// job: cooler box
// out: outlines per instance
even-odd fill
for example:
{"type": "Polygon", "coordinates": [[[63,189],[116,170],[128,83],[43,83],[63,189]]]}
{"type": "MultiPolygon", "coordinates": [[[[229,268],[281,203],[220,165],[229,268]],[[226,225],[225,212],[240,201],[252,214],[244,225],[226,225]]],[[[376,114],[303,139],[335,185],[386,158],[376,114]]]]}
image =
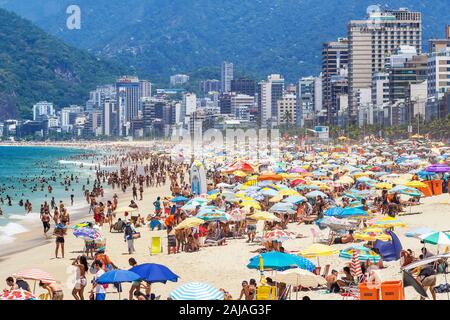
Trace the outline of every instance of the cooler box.
{"type": "Polygon", "coordinates": [[[360,300],[380,300],[380,290],[377,286],[373,286],[373,285],[368,286],[367,283],[362,283],[358,285],[360,292],[360,300]]]}
{"type": "Polygon", "coordinates": [[[401,281],[386,281],[381,284],[381,299],[384,300],[404,300],[404,291],[403,282],[401,281]]]}
{"type": "Polygon", "coordinates": [[[442,180],[434,180],[432,181],[434,190],[434,195],[441,195],[442,193],[442,180]]]}
{"type": "Polygon", "coordinates": [[[425,197],[429,197],[434,195],[433,194],[430,187],[428,186],[426,187],[420,188],[416,188],[423,193],[425,197]]]}
{"type": "Polygon", "coordinates": [[[431,195],[434,195],[434,188],[433,181],[422,181],[426,184],[427,184],[429,191],[430,189],[431,195]]]}

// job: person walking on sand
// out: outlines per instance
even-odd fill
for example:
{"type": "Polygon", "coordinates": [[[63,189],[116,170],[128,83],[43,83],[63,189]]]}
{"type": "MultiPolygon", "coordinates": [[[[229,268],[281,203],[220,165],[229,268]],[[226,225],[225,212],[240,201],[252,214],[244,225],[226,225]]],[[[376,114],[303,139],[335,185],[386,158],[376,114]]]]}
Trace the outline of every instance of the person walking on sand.
{"type": "Polygon", "coordinates": [[[63,260],[64,258],[64,250],[65,238],[64,240],[65,232],[65,227],[62,225],[57,225],[54,233],[56,236],[56,243],[55,256],[57,260],[58,258],[59,248],[61,248],[62,256],[63,260]]]}
{"type": "Polygon", "coordinates": [[[51,217],[48,211],[44,210],[43,211],[41,215],[41,220],[43,224],[44,230],[44,234],[47,238],[47,232],[51,229],[50,222],[51,217]]]}
{"type": "Polygon", "coordinates": [[[133,254],[135,252],[134,243],[134,235],[136,232],[131,223],[129,221],[125,227],[124,234],[124,239],[128,246],[128,252],[129,254],[133,254]]]}
{"type": "Polygon", "coordinates": [[[75,299],[76,300],[84,300],[84,290],[87,284],[86,274],[89,270],[87,262],[87,258],[84,256],[79,256],[73,263],[72,265],[76,267],[76,280],[75,285],[72,291],[72,295],[75,299]]]}

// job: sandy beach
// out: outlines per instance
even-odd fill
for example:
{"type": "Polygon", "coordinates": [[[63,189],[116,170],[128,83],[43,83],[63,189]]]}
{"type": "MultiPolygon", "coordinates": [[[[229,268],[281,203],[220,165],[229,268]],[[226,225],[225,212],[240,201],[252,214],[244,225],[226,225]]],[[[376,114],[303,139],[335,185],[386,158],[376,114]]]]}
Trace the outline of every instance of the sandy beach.
{"type": "MultiPolygon", "coordinates": [[[[241,280],[259,279],[259,272],[255,270],[249,270],[246,266],[250,258],[257,254],[251,253],[259,246],[246,243],[244,239],[233,239],[228,241],[226,246],[202,248],[199,252],[167,255],[167,237],[165,231],[150,231],[147,226],[138,229],[143,237],[135,241],[136,253],[132,255],[139,263],[157,263],[165,265],[181,277],[177,283],[153,284],[152,291],[157,295],[161,295],[161,299],[166,299],[172,290],[182,284],[193,281],[201,281],[209,283],[217,288],[224,288],[235,298],[239,297],[241,280]],[[152,235],[163,235],[163,253],[156,256],[150,256],[149,247],[152,235]]],[[[1,256],[0,279],[4,279],[17,271],[33,267],[42,269],[54,276],[60,282],[64,292],[65,299],[74,299],[71,295],[73,274],[72,260],[82,253],[83,241],[74,237],[70,232],[66,239],[66,259],[54,259],[54,239],[46,241],[42,245],[7,256],[1,256]]],[[[405,231],[414,227],[426,226],[442,230],[450,230],[450,194],[422,199],[423,204],[413,208],[413,212],[423,212],[419,214],[408,215],[400,218],[407,224],[409,228],[400,228],[396,230],[404,248],[409,248],[418,253],[422,246],[417,239],[404,236],[405,231]]],[[[127,246],[123,239],[123,234],[109,233],[108,226],[104,225],[102,230],[107,239],[107,253],[118,268],[129,269],[127,246]]],[[[283,244],[287,251],[296,251],[313,243],[311,232],[312,225],[304,225],[290,224],[288,230],[302,234],[306,238],[289,240],[283,244]]],[[[170,196],[168,186],[164,187],[147,189],[143,201],[137,202],[143,212],[151,212],[153,202],[157,196],[170,196]]],[[[399,270],[399,261],[385,263],[388,267],[380,272],[380,278],[391,280],[401,280],[402,276],[399,270]]],[[[306,294],[312,299],[342,299],[341,295],[326,293],[322,290],[314,290],[299,293],[299,299],[306,294]]],[[[320,257],[320,265],[330,264],[336,269],[341,268],[348,262],[335,255],[330,257],[320,257]]],[[[420,297],[410,286],[405,289],[406,299],[418,300],[420,297]]],[[[107,299],[118,299],[118,295],[111,285],[108,290],[107,299]]],[[[127,205],[132,196],[120,196],[119,205],[127,205]]],[[[130,284],[123,284],[124,292],[121,298],[126,297],[130,284]]],[[[438,299],[447,300],[446,294],[437,294],[438,299]]],[[[443,283],[444,279],[443,275],[439,275],[437,283],[443,283]]],[[[428,245],[429,250],[436,254],[436,247],[428,245]]],[[[43,289],[37,288],[36,294],[44,293],[43,289]]],[[[341,250],[347,245],[335,245],[341,250]]],[[[93,275],[89,273],[88,282],[92,279],[93,275]]],[[[87,219],[79,219],[79,223],[87,219]]],[[[265,275],[270,276],[270,272],[265,275]]]]}

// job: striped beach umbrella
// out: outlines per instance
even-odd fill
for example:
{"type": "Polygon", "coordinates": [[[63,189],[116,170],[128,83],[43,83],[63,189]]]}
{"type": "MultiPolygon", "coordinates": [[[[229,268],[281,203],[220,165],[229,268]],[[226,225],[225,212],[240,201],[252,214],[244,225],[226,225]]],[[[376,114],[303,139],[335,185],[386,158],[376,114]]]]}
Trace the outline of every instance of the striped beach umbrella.
{"type": "Polygon", "coordinates": [[[428,243],[436,245],[450,245],[450,237],[448,234],[441,232],[434,232],[430,233],[424,234],[418,237],[426,243],[428,243]]]}
{"type": "Polygon", "coordinates": [[[278,241],[282,242],[291,239],[293,239],[297,236],[293,233],[288,231],[282,230],[271,230],[273,231],[269,231],[263,236],[264,240],[271,241],[278,241]]]}
{"type": "Polygon", "coordinates": [[[353,276],[358,278],[362,276],[363,275],[361,267],[359,258],[359,254],[357,250],[354,250],[353,253],[351,263],[351,273],[353,276]]]}
{"type": "Polygon", "coordinates": [[[190,282],[179,287],[171,292],[170,297],[174,300],[224,300],[224,293],[206,283],[190,282]]]}
{"type": "Polygon", "coordinates": [[[56,282],[56,279],[52,276],[46,272],[42,270],[35,268],[31,268],[33,269],[29,269],[18,272],[12,275],[16,278],[22,278],[27,280],[31,280],[40,281],[47,283],[51,283],[56,282]]]}
{"type": "Polygon", "coordinates": [[[37,300],[35,296],[30,292],[22,289],[16,289],[18,290],[14,290],[3,292],[0,296],[0,300],[12,301],[15,300],[37,300]]]}

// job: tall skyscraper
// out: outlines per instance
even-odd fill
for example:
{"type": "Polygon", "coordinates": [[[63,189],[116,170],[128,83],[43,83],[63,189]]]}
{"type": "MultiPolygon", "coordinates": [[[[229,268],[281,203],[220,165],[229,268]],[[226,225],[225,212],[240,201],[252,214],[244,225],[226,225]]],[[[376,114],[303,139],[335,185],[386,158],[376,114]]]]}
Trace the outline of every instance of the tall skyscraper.
{"type": "Polygon", "coordinates": [[[117,135],[117,129],[118,122],[116,104],[116,100],[111,99],[107,99],[103,101],[102,113],[103,135],[108,136],[112,136],[117,135]]]}
{"type": "Polygon", "coordinates": [[[442,98],[447,92],[450,92],[450,48],[445,48],[439,52],[429,55],[428,60],[428,97],[435,97],[438,99],[442,98]]]}
{"type": "Polygon", "coordinates": [[[231,91],[231,81],[233,80],[234,74],[234,70],[233,63],[227,62],[226,61],[222,63],[221,76],[221,92],[223,93],[227,93],[231,91]]]}
{"type": "Polygon", "coordinates": [[[138,77],[128,76],[124,76],[116,81],[116,97],[118,112],[118,118],[119,136],[127,136],[131,127],[133,121],[138,118],[140,107],[140,83],[138,77]]]}
{"type": "Polygon", "coordinates": [[[301,127],[305,126],[305,121],[308,121],[311,125],[314,119],[315,93],[315,84],[316,78],[311,76],[312,77],[304,77],[300,79],[297,88],[297,114],[296,116],[297,126],[301,127]]]}
{"type": "Polygon", "coordinates": [[[185,122],[185,118],[191,116],[197,109],[197,99],[196,94],[192,93],[187,93],[183,95],[183,98],[181,106],[181,113],[180,117],[181,122],[185,122]]]}
{"type": "Polygon", "coordinates": [[[282,98],[284,91],[284,78],[279,74],[273,74],[268,76],[267,80],[261,81],[258,85],[258,106],[261,126],[264,127],[270,126],[277,123],[278,108],[277,101],[282,98]]]}
{"type": "Polygon", "coordinates": [[[153,96],[152,95],[152,85],[150,81],[146,80],[141,80],[139,81],[140,87],[140,98],[149,97],[153,96]]]}
{"type": "Polygon", "coordinates": [[[415,47],[420,55],[422,48],[422,20],[420,12],[412,12],[405,8],[383,11],[375,6],[368,9],[368,18],[365,20],[353,20],[349,22],[348,27],[349,55],[349,116],[352,123],[356,123],[356,94],[359,89],[370,88],[372,80],[372,75],[380,71],[384,68],[385,59],[391,55],[398,48],[402,45],[409,45],[415,47]]]}
{"type": "Polygon", "coordinates": [[[323,107],[326,111],[327,121],[330,125],[336,123],[337,111],[337,105],[332,96],[332,77],[338,75],[342,75],[342,70],[348,70],[348,38],[339,38],[337,41],[327,42],[323,44],[322,59],[322,99],[323,107]]]}

